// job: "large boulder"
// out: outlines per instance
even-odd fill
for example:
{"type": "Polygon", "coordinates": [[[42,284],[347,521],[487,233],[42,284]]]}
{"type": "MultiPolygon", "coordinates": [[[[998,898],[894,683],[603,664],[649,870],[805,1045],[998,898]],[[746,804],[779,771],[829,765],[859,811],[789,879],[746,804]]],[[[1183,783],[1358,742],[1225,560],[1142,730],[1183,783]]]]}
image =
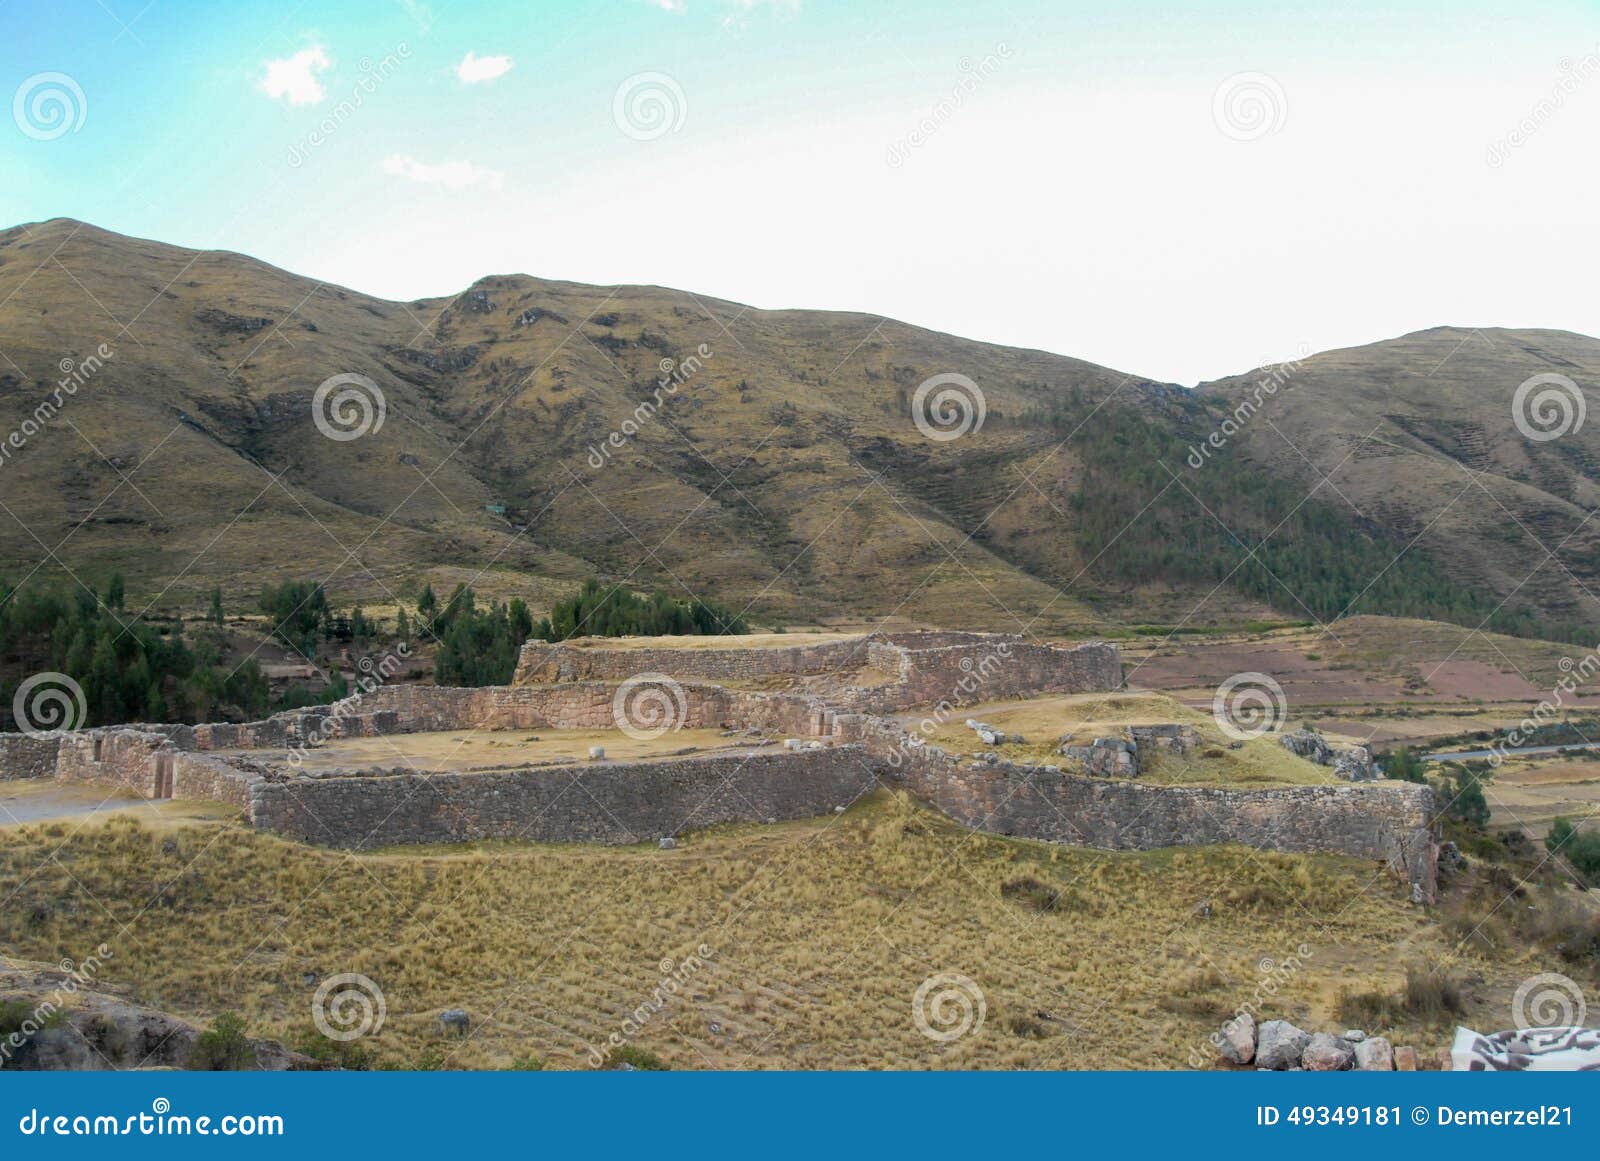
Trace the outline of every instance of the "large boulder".
{"type": "Polygon", "coordinates": [[[1259,1025],[1256,1053],[1256,1061],[1259,1067],[1274,1070],[1285,1070],[1300,1066],[1302,1053],[1311,1039],[1310,1035],[1287,1021],[1279,1020],[1268,1020],[1259,1025]]]}
{"type": "Polygon", "coordinates": [[[1372,781],[1381,778],[1381,771],[1374,760],[1369,748],[1362,746],[1357,746],[1334,751],[1332,766],[1335,777],[1349,781],[1372,781]]]}
{"type": "Polygon", "coordinates": [[[112,1066],[92,1048],[83,1034],[71,1023],[63,1023],[38,1030],[25,1039],[16,1052],[12,1066],[21,1071],[70,1071],[103,1070],[112,1066]]]}
{"type": "Polygon", "coordinates": [[[1279,737],[1280,746],[1301,757],[1321,765],[1331,765],[1334,752],[1325,739],[1317,732],[1303,728],[1279,737]]]}
{"type": "Polygon", "coordinates": [[[1223,1024],[1220,1030],[1212,1036],[1212,1042],[1223,1059],[1237,1065],[1248,1065],[1254,1060],[1256,1051],[1256,1022],[1249,1012],[1241,1012],[1232,1019],[1223,1024]]]}
{"type": "Polygon", "coordinates": [[[1355,1055],[1352,1045],[1340,1037],[1327,1033],[1317,1033],[1312,1035],[1303,1050],[1301,1060],[1304,1068],[1309,1071],[1339,1071],[1351,1069],[1355,1055]]]}
{"type": "Polygon", "coordinates": [[[1394,1071],[1396,1066],[1394,1049],[1385,1037],[1375,1036],[1356,1043],[1354,1051],[1356,1069],[1366,1071],[1394,1071]]]}

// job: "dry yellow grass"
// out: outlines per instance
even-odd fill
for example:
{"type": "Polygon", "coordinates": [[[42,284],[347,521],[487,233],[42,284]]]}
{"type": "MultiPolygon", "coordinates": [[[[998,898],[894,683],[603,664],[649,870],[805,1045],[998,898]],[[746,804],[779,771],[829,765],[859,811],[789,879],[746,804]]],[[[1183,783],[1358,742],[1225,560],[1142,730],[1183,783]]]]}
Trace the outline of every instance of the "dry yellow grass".
{"type": "Polygon", "coordinates": [[[808,632],[801,633],[753,633],[734,636],[716,635],[682,635],[619,637],[591,637],[575,638],[562,643],[570,647],[584,649],[626,650],[649,649],[674,649],[686,651],[708,651],[731,649],[746,649],[785,648],[814,645],[861,638],[864,634],[857,632],[808,632]]]}
{"type": "MultiPolygon", "coordinates": [[[[535,765],[587,761],[590,746],[603,746],[607,759],[631,759],[750,747],[751,739],[732,739],[717,729],[683,729],[652,738],[635,739],[616,730],[546,730],[446,731],[335,739],[306,751],[301,768],[314,772],[339,767],[350,769],[403,767],[420,771],[459,771],[490,766],[535,765]]],[[[258,755],[256,751],[224,751],[220,753],[258,755]]]]}
{"type": "MultiPolygon", "coordinates": [[[[770,827],[739,827],[693,836],[677,850],[507,846],[349,854],[309,848],[222,823],[141,823],[125,816],[10,829],[0,852],[0,947],[45,962],[108,944],[106,983],[129,986],[140,1000],[204,1022],[225,1008],[244,1013],[254,1033],[294,1040],[307,1033],[316,983],[342,972],[363,972],[383,989],[388,1020],[369,1044],[380,1063],[410,1067],[430,1054],[447,1054],[450,1067],[502,1067],[533,1054],[554,1067],[586,1067],[589,1045],[601,1042],[661,984],[664,972],[703,945],[712,953],[662,1011],[646,1014],[634,1042],[681,1068],[1018,1068],[1181,1067],[1215,1023],[1254,997],[1267,971],[1278,989],[1262,1011],[1328,1028],[1338,989],[1394,988],[1406,960],[1448,957],[1450,944],[1435,924],[1405,902],[1403,887],[1364,861],[1271,855],[1230,848],[1118,855],[971,834],[899,796],[881,795],[840,816],[770,827]],[[981,1028],[946,1045],[922,1036],[911,1015],[917,986],[941,971],[964,974],[982,988],[987,1016],[981,1028]],[[465,1042],[440,1039],[436,1015],[451,1006],[468,1009],[476,1032],[465,1042]],[[1053,911],[1029,903],[1015,887],[1032,880],[1061,895],[1053,911]]],[[[1524,971],[1472,962],[1488,993],[1503,994],[1524,971]]],[[[1443,1032],[1399,1028],[1399,1043],[1435,1044],[1443,1032]]],[[[1497,1027],[1501,1013],[1474,1013],[1497,1027]]]]}
{"type": "MultiPolygon", "coordinates": [[[[1231,785],[1251,784],[1306,785],[1337,784],[1330,770],[1294,756],[1280,746],[1276,734],[1246,741],[1241,749],[1229,749],[1232,740],[1220,731],[1210,714],[1199,712],[1166,695],[1141,690],[1113,694],[1093,693],[984,704],[957,710],[951,719],[927,736],[932,742],[952,752],[965,753],[987,749],[964,722],[969,718],[991,724],[1008,734],[1019,734],[1027,740],[1024,744],[1006,744],[1001,756],[1021,763],[1060,764],[1055,752],[1062,736],[1070,733],[1074,744],[1085,744],[1100,736],[1120,736],[1127,725],[1181,722],[1195,727],[1203,738],[1200,749],[1184,757],[1153,751],[1143,754],[1142,781],[1164,784],[1231,785]]],[[[905,714],[907,722],[919,720],[905,714]]]]}

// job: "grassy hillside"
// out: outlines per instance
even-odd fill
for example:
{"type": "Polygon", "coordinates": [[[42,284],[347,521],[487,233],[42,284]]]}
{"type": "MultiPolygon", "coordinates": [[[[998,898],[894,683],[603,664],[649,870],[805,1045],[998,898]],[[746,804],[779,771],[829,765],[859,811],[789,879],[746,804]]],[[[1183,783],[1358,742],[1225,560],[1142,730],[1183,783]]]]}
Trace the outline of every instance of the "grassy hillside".
{"type": "MultiPolygon", "coordinates": [[[[1141,622],[1237,623],[1257,616],[1399,612],[1556,636],[1582,604],[1555,582],[1518,587],[1509,566],[1487,577],[1463,564],[1501,548],[1504,528],[1458,528],[1464,542],[1410,544],[1415,513],[1398,501],[1357,514],[1327,488],[1310,495],[1297,467],[1256,449],[1189,471],[1185,451],[1219,421],[1224,387],[1193,394],[1069,358],[972,342],[872,316],[814,311],[764,311],[657,287],[598,287],[494,275],[451,298],[392,303],[302,278],[235,254],[183,250],[60,220],[0,232],[0,425],[19,428],[65,373],[104,343],[112,353],[1,466],[0,576],[69,571],[92,585],[122,570],[133,606],[196,606],[213,583],[242,598],[270,580],[321,578],[337,603],[383,603],[466,580],[483,593],[526,594],[536,608],[590,573],[721,601],[765,624],[895,614],[924,622],[1041,633],[1141,622]],[[919,383],[949,372],[977,382],[987,410],[981,429],[953,440],[929,439],[910,417],[919,383]],[[312,396],[331,375],[366,376],[384,396],[384,421],[359,439],[330,440],[313,423],[312,396]]],[[[1573,460],[1563,493],[1572,514],[1590,500],[1586,461],[1573,460]]],[[[1458,386],[1498,400],[1506,367],[1458,386]]],[[[1410,485],[1400,477],[1370,486],[1388,496],[1410,485]]],[[[1542,368],[1537,332],[1520,357],[1542,368]]],[[[1352,410],[1390,406],[1356,393],[1352,410]]]]}
{"type": "MultiPolygon", "coordinates": [[[[225,1007],[245,1014],[252,1033],[312,1042],[310,1008],[319,981],[360,971],[380,987],[388,1010],[382,1031],[358,1044],[387,1066],[505,1067],[534,1056],[553,1068],[579,1068],[676,965],[702,958],[680,995],[639,1026],[632,1042],[678,1068],[1055,1068],[1184,1067],[1218,1023],[1259,992],[1266,966],[1295,954],[1305,967],[1271,976],[1270,1012],[1324,1028],[1337,1023],[1340,991],[1392,990],[1410,962],[1451,963],[1476,977],[1468,1020],[1496,1027],[1511,987],[1529,971],[1510,953],[1486,962],[1408,905],[1402,887],[1359,860],[1286,856],[1230,848],[1115,854],[971,834],[899,797],[878,796],[840,817],[695,835],[677,850],[494,846],[462,851],[394,851],[356,856],[308,848],[216,822],[104,820],[36,825],[7,831],[0,873],[22,884],[0,916],[0,941],[17,956],[52,961],[104,939],[116,949],[102,980],[132,987],[138,1000],[205,1022],[225,1007]],[[984,1025],[948,1044],[921,1035],[912,1016],[917,986],[942,971],[968,976],[984,994],[984,1025]],[[457,1006],[470,1012],[475,1035],[464,1042],[439,1036],[437,1013],[457,1006]]],[[[1393,1035],[1426,1048],[1445,1041],[1450,1029],[1402,1017],[1393,1035]]]]}
{"type": "MultiPolygon", "coordinates": [[[[1244,426],[1236,446],[1259,468],[1304,490],[1320,483],[1323,499],[1408,541],[1413,540],[1458,583],[1498,600],[1510,597],[1502,615],[1526,608],[1509,622],[1520,636],[1532,633],[1534,620],[1542,620],[1547,638],[1587,642],[1600,609],[1600,531],[1591,517],[1600,501],[1600,422],[1578,420],[1575,401],[1564,414],[1555,394],[1537,407],[1537,386],[1519,407],[1525,427],[1536,434],[1566,432],[1550,439],[1532,439],[1517,425],[1519,387],[1535,375],[1563,375],[1590,397],[1600,378],[1600,339],[1561,331],[1440,327],[1369,346],[1319,353],[1283,373],[1283,385],[1244,426]]],[[[1229,409],[1250,397],[1263,375],[1256,373],[1201,386],[1201,398],[1229,409]]]]}

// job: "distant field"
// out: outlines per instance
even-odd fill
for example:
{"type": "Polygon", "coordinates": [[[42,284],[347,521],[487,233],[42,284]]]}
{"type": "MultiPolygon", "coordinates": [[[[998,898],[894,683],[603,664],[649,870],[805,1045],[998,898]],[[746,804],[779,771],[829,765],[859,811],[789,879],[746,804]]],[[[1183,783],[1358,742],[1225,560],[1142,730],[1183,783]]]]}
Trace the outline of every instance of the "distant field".
{"type": "MultiPolygon", "coordinates": [[[[679,996],[645,1019],[633,1042],[680,1068],[1060,1068],[1183,1067],[1203,1036],[1257,991],[1269,964],[1295,955],[1305,966],[1277,977],[1265,1010],[1317,1028],[1335,1027],[1338,991],[1397,987],[1407,961],[1449,961],[1451,939],[1406,901],[1404,887],[1363,860],[1282,856],[1233,848],[1112,854],[971,834],[899,796],[881,794],[838,817],[691,835],[677,849],[501,846],[354,854],[309,848],[220,823],[82,819],[9,829],[0,850],[0,878],[12,893],[0,915],[0,942],[15,956],[54,962],[105,940],[113,950],[104,982],[131,988],[138,1000],[205,1023],[221,1010],[241,1011],[253,1033],[294,1040],[310,1032],[310,1003],[318,982],[342,972],[364,972],[383,989],[388,1018],[370,1045],[381,1064],[501,1068],[532,1055],[557,1068],[586,1068],[589,1044],[605,1040],[688,955],[704,955],[679,996]],[[983,1027],[946,1045],[924,1037],[911,1017],[916,988],[941,971],[968,976],[984,993],[983,1027]],[[464,1043],[439,1036],[437,1013],[456,1006],[468,1010],[476,1033],[464,1043]],[[1061,893],[1054,909],[1039,910],[1039,891],[1061,893]]],[[[1501,1027],[1508,992],[1530,970],[1510,954],[1503,963],[1467,958],[1469,1025],[1501,1027]]],[[[1446,1041],[1448,1029],[1397,1028],[1396,1041],[1430,1049],[1446,1041]]]]}
{"type": "Polygon", "coordinates": [[[1588,828],[1594,828],[1593,818],[1600,813],[1600,761],[1575,760],[1546,754],[1540,758],[1511,760],[1501,767],[1484,789],[1492,814],[1491,825],[1495,827],[1520,827],[1541,841],[1556,817],[1566,816],[1578,821],[1589,819],[1588,828]]]}

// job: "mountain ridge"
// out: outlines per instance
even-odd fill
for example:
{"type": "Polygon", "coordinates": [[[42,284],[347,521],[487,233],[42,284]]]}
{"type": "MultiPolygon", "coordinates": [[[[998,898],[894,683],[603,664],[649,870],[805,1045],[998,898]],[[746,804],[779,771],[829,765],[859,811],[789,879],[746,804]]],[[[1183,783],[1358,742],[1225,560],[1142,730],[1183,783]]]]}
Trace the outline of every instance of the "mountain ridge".
{"type": "MultiPolygon", "coordinates": [[[[0,421],[19,425],[61,364],[113,334],[117,353],[54,422],[0,468],[0,574],[14,581],[34,565],[97,576],[117,567],[152,605],[191,603],[214,582],[246,594],[267,580],[326,573],[332,591],[372,601],[459,579],[545,601],[590,572],[684,595],[711,596],[778,622],[897,613],[933,622],[1042,632],[1192,617],[1208,623],[1336,610],[1338,593],[1291,599],[1264,576],[1213,595],[1234,547],[1249,574],[1288,537],[1356,536],[1375,562],[1396,551],[1434,556],[1422,588],[1479,583],[1468,551],[1426,539],[1405,549],[1432,510],[1370,489],[1374,517],[1324,507],[1326,484],[1272,443],[1277,432],[1315,449],[1305,462],[1341,475],[1333,449],[1360,439],[1341,418],[1319,442],[1315,385],[1395,411],[1444,450],[1392,423],[1405,478],[1455,471],[1445,461],[1481,443],[1540,493],[1512,507],[1562,535],[1596,504],[1588,429],[1567,448],[1514,448],[1498,433],[1457,433],[1413,397],[1419,376],[1459,334],[1444,327],[1300,359],[1267,419],[1238,436],[1228,481],[1184,477],[1174,438],[1204,436],[1262,369],[1185,389],[1046,351],[981,343],[861,312],[760,309],[661,286],[598,287],[519,274],[485,275],[457,294],[401,302],[325,284],[234,252],[188,250],[58,218],[0,232],[0,421]],[[323,438],[310,413],[317,386],[340,374],[369,378],[385,398],[385,423],[349,442],[323,438]],[[986,409],[982,426],[955,439],[930,438],[911,419],[918,386],[952,373],[978,383],[986,409]],[[1128,560],[1148,517],[1123,530],[1093,527],[1165,490],[1155,511],[1188,493],[1195,502],[1128,560]],[[1279,509],[1238,501],[1258,487],[1307,499],[1284,532],[1271,531],[1279,509]],[[654,397],[661,400],[596,469],[587,460],[654,397]],[[1185,530],[1205,509],[1225,527],[1202,542],[1185,530]],[[1404,389],[1397,401],[1376,388],[1391,378],[1404,389]]],[[[1600,340],[1554,331],[1488,331],[1495,358],[1469,350],[1475,384],[1450,369],[1440,380],[1452,396],[1468,393],[1482,429],[1507,368],[1567,365],[1587,383],[1600,368],[1600,340]]],[[[1529,617],[1554,624],[1592,615],[1586,562],[1559,560],[1576,585],[1538,579],[1529,617]]],[[[1280,568],[1315,589],[1317,571],[1290,553],[1280,568]]],[[[1516,604],[1517,579],[1504,569],[1480,571],[1516,604]]],[[[1511,497],[1519,481],[1496,476],[1494,493],[1511,497]]]]}

